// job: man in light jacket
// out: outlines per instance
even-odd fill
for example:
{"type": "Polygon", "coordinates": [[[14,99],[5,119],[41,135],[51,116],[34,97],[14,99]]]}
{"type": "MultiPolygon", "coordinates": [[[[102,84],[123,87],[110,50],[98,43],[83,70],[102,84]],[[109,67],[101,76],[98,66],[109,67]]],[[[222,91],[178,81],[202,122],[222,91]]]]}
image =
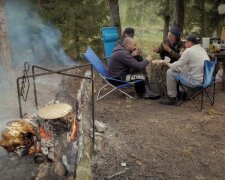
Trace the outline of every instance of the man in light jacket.
{"type": "Polygon", "coordinates": [[[167,71],[167,93],[168,97],[166,99],[162,99],[159,104],[176,105],[177,103],[177,82],[175,78],[178,74],[184,78],[188,84],[185,84],[190,87],[198,85],[202,83],[203,82],[204,66],[204,62],[205,60],[209,60],[207,53],[203,47],[201,47],[200,42],[200,38],[195,34],[189,34],[186,40],[185,46],[186,48],[179,59],[179,60],[171,64],[172,63],[163,62],[163,65],[170,67],[167,71]]]}

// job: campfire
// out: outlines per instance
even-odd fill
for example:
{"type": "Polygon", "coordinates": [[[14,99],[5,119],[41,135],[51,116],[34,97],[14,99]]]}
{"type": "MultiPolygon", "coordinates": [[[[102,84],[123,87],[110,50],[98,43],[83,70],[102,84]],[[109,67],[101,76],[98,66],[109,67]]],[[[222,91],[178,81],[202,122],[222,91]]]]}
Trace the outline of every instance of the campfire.
{"type": "Polygon", "coordinates": [[[71,67],[53,71],[32,65],[32,69],[40,69],[48,72],[34,71],[31,76],[24,68],[25,75],[17,78],[17,87],[20,119],[11,120],[7,124],[5,128],[1,133],[0,144],[4,157],[1,162],[7,161],[8,163],[2,166],[4,167],[1,173],[4,177],[10,178],[15,175],[21,179],[62,179],[79,177],[83,175],[91,174],[91,162],[92,152],[94,148],[94,104],[93,97],[94,97],[92,72],[85,73],[85,76],[75,75],[80,72],[80,66],[76,67],[71,67]],[[59,88],[49,89],[45,89],[46,83],[42,83],[46,79],[41,77],[45,76],[53,78],[52,74],[58,74],[63,75],[61,79],[55,76],[58,84],[60,81],[59,88]],[[45,90],[51,93],[50,97],[46,96],[45,90]],[[31,86],[29,79],[33,79],[33,86],[31,86]],[[35,102],[35,109],[30,102],[35,102]],[[34,94],[28,93],[33,90],[34,94]],[[83,170],[86,165],[89,167],[83,170]],[[79,82],[77,79],[83,79],[79,82]]]}
{"type": "MultiPolygon", "coordinates": [[[[0,141],[0,145],[6,149],[9,154],[13,155],[17,154],[20,158],[25,155],[32,155],[34,159],[35,163],[41,164],[46,161],[53,162],[57,159],[61,159],[64,154],[60,154],[69,146],[67,145],[75,142],[77,138],[78,126],[78,117],[77,113],[73,111],[72,107],[68,104],[62,103],[56,104],[50,104],[40,109],[37,115],[30,116],[26,116],[22,119],[15,120],[8,123],[5,130],[2,133],[2,138],[0,141]]],[[[66,170],[71,171],[71,168],[66,170]]]]}

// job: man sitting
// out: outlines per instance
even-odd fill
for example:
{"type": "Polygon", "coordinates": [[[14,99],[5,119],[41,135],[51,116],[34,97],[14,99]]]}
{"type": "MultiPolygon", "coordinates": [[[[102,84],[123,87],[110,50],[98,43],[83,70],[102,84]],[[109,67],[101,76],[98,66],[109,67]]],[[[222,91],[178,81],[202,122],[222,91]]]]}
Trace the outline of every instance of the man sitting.
{"type": "MultiPolygon", "coordinates": [[[[131,37],[134,38],[135,32],[134,28],[130,27],[126,27],[122,34],[122,35],[118,41],[117,41],[116,45],[120,45],[118,44],[122,45],[123,44],[123,40],[127,37],[131,37]]],[[[132,54],[133,57],[138,61],[143,61],[142,52],[143,51],[139,48],[140,49],[136,49],[132,54]]]]}
{"type": "Polygon", "coordinates": [[[171,63],[172,63],[178,60],[180,57],[181,52],[183,48],[183,44],[180,37],[181,35],[181,31],[179,27],[175,26],[173,26],[169,31],[167,37],[167,38],[164,43],[162,43],[159,47],[155,48],[153,48],[153,52],[159,53],[161,58],[161,59],[165,59],[165,57],[169,57],[171,59],[171,63]]]}
{"type": "Polygon", "coordinates": [[[171,64],[166,62],[167,61],[163,61],[163,65],[170,67],[167,71],[167,95],[168,95],[167,99],[160,100],[160,104],[175,105],[177,102],[177,82],[175,78],[178,74],[184,78],[188,83],[187,86],[192,87],[196,87],[195,86],[200,84],[203,82],[204,66],[204,62],[205,60],[209,60],[207,53],[204,48],[202,48],[200,44],[200,40],[198,36],[194,34],[189,34],[186,40],[185,46],[186,48],[179,59],[179,60],[171,64]]]}
{"type": "Polygon", "coordinates": [[[135,40],[131,37],[126,37],[123,41],[122,45],[117,45],[113,50],[111,58],[109,60],[108,68],[109,76],[122,80],[131,81],[139,79],[143,80],[142,83],[137,83],[135,87],[136,93],[144,98],[154,99],[158,99],[160,97],[159,95],[152,92],[149,87],[149,83],[147,78],[146,76],[147,74],[145,68],[151,61],[152,59],[148,56],[145,61],[144,59],[142,62],[138,62],[132,55],[132,54],[136,49],[136,45],[135,40]]]}

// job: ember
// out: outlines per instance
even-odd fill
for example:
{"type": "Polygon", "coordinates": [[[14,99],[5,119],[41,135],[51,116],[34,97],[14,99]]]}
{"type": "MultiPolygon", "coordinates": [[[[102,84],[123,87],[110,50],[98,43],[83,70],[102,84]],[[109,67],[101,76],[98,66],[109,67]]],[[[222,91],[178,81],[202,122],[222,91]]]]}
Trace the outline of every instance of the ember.
{"type": "Polygon", "coordinates": [[[73,124],[70,138],[70,139],[73,143],[76,139],[78,128],[78,121],[77,116],[74,116],[73,124]]]}
{"type": "Polygon", "coordinates": [[[40,135],[40,139],[44,139],[49,140],[51,139],[51,134],[46,132],[42,126],[39,127],[40,135]]]}

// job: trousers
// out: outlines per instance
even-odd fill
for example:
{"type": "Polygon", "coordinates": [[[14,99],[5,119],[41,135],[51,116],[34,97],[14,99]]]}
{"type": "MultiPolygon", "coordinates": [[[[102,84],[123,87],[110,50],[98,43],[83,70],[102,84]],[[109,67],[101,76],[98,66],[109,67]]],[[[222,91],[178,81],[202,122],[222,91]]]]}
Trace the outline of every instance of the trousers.
{"type": "Polygon", "coordinates": [[[194,87],[202,83],[203,82],[198,80],[198,81],[194,79],[189,75],[185,73],[174,71],[172,69],[168,69],[167,72],[167,95],[170,97],[176,97],[177,95],[177,83],[178,83],[175,78],[178,74],[185,80],[186,84],[183,84],[189,87],[194,87]]]}

